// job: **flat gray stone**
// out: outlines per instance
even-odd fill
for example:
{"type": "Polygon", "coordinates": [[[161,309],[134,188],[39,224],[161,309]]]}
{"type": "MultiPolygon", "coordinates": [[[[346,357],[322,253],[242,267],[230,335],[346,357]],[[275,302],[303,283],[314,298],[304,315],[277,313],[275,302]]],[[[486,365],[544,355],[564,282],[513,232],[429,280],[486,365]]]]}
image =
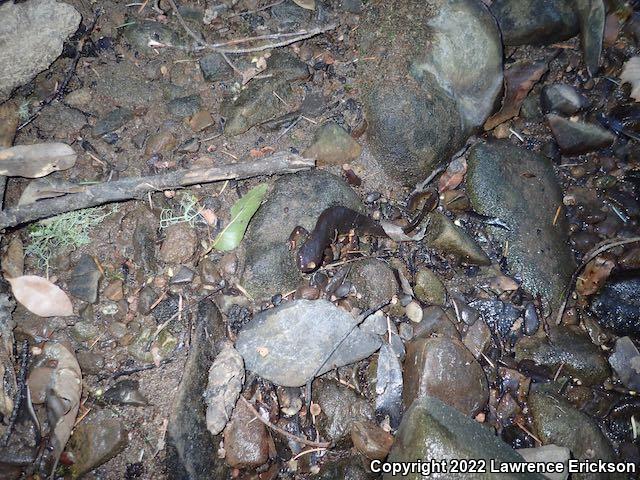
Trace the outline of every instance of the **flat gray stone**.
{"type": "Polygon", "coordinates": [[[574,259],[568,244],[567,221],[562,211],[557,215],[558,208],[563,208],[562,193],[550,161],[534,152],[514,146],[507,141],[499,141],[486,144],[477,144],[470,149],[468,158],[467,191],[474,209],[479,213],[497,217],[508,226],[510,230],[494,227],[487,228],[500,243],[509,242],[507,261],[511,273],[534,295],[540,294],[553,308],[557,307],[574,270],[574,259]]]}
{"type": "Polygon", "coordinates": [[[235,347],[244,359],[246,368],[266,379],[281,386],[298,387],[304,385],[310,380],[334,368],[350,364],[368,357],[380,347],[381,343],[379,337],[365,333],[358,328],[354,328],[333,354],[334,349],[357,322],[351,315],[325,300],[295,300],[278,307],[259,313],[240,331],[235,347]]]}
{"type": "Polygon", "coordinates": [[[95,303],[97,299],[98,284],[102,274],[93,258],[87,254],[83,254],[73,271],[70,279],[68,283],[68,287],[69,291],[73,296],[89,303],[95,303]]]}
{"type": "Polygon", "coordinates": [[[611,145],[615,139],[615,135],[599,126],[594,124],[576,121],[572,121],[554,114],[548,114],[547,118],[553,134],[562,152],[566,154],[581,154],[605,148],[611,145]]]}
{"type": "Polygon", "coordinates": [[[623,337],[616,340],[614,352],[610,357],[609,361],[612,367],[615,371],[623,384],[628,388],[635,391],[640,391],[640,353],[637,347],[629,337],[623,337]]]}
{"type": "Polygon", "coordinates": [[[49,67],[62,52],[63,44],[67,37],[76,31],[81,20],[81,15],[71,5],[50,0],[41,0],[15,4],[11,1],[0,6],[0,66],[0,103],[6,100],[15,88],[28,82],[39,73],[49,67]]]}
{"type": "MultiPolygon", "coordinates": [[[[502,473],[498,476],[489,472],[489,464],[492,460],[498,464],[505,462],[522,462],[523,458],[508,445],[499,439],[491,430],[434,397],[425,396],[416,400],[404,415],[387,462],[414,462],[418,459],[427,462],[432,460],[436,462],[446,461],[449,466],[452,459],[481,459],[486,461],[487,468],[485,473],[468,473],[452,475],[448,472],[431,472],[431,476],[422,476],[420,472],[411,473],[401,478],[408,480],[422,480],[426,478],[448,480],[452,478],[467,480],[493,480],[497,479],[543,480],[542,476],[535,474],[512,474],[502,473]]],[[[382,478],[389,480],[400,478],[386,473],[382,478]]]]}

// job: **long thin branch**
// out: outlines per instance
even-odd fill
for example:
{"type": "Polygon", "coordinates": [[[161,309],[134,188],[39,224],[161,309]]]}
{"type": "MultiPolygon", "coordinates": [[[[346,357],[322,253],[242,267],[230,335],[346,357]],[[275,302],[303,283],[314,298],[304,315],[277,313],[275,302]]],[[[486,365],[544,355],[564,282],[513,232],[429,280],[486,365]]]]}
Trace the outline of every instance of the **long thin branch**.
{"type": "Polygon", "coordinates": [[[147,192],[179,188],[199,184],[235,179],[244,179],[257,176],[293,173],[312,168],[315,164],[314,160],[287,153],[279,153],[253,161],[208,168],[184,169],[157,175],[128,178],[86,186],[82,191],[61,196],[56,198],[38,201],[34,203],[13,207],[0,212],[0,230],[67,212],[109,203],[141,198],[147,192]]]}
{"type": "Polygon", "coordinates": [[[307,31],[303,30],[298,32],[293,32],[276,34],[272,34],[233,40],[214,44],[207,43],[200,39],[186,23],[180,13],[174,0],[169,0],[173,10],[186,33],[201,47],[221,53],[228,54],[243,54],[252,53],[285,46],[307,39],[337,28],[337,24],[333,23],[322,27],[317,27],[307,31]],[[242,43],[246,43],[267,39],[282,39],[278,41],[265,44],[258,46],[242,48],[230,48],[227,46],[242,43]]]}
{"type": "Polygon", "coordinates": [[[296,442],[304,444],[313,447],[324,449],[331,447],[331,443],[327,442],[315,442],[293,434],[275,425],[271,422],[263,418],[251,403],[246,398],[241,395],[240,398],[250,410],[254,417],[271,429],[296,442]]]}

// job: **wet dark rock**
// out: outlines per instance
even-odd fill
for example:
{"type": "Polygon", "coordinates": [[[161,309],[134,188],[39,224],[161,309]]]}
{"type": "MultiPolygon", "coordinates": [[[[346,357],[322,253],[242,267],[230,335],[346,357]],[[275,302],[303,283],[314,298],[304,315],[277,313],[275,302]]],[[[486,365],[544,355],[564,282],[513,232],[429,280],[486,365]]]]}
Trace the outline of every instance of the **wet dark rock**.
{"type": "Polygon", "coordinates": [[[413,288],[417,299],[429,305],[444,305],[446,301],[447,295],[446,288],[436,273],[428,269],[420,269],[415,276],[415,284],[413,288]]]}
{"type": "Polygon", "coordinates": [[[521,455],[527,462],[540,462],[553,463],[558,462],[564,464],[564,472],[549,473],[544,476],[549,480],[567,480],[568,476],[568,462],[571,457],[571,453],[568,448],[550,444],[552,445],[545,445],[534,448],[522,448],[517,450],[517,453],[521,455]]]}
{"type": "Polygon", "coordinates": [[[243,356],[246,368],[279,385],[295,387],[304,385],[313,378],[337,367],[353,363],[369,356],[379,348],[381,343],[379,337],[364,332],[358,328],[351,329],[355,324],[355,319],[348,313],[325,300],[295,300],[257,314],[240,332],[236,344],[237,351],[243,356]],[[346,335],[346,339],[336,351],[334,350],[346,335]]]}
{"type": "Polygon", "coordinates": [[[570,85],[564,84],[554,84],[543,87],[540,99],[540,103],[542,108],[545,113],[551,112],[555,112],[566,115],[571,115],[588,106],[588,100],[585,96],[578,92],[576,88],[570,85]]]}
{"type": "MultiPolygon", "coordinates": [[[[387,461],[394,462],[411,462],[417,459],[428,459],[437,462],[455,459],[484,459],[488,466],[491,461],[499,463],[506,462],[522,462],[522,458],[508,445],[500,440],[491,430],[434,397],[425,396],[416,400],[405,414],[397,434],[395,442],[387,461]]],[[[536,474],[505,474],[500,474],[500,479],[541,480],[544,478],[536,474]]],[[[496,477],[486,473],[467,473],[465,474],[456,474],[456,478],[468,480],[481,480],[496,477]]],[[[450,472],[432,472],[429,478],[440,479],[451,479],[450,472]]],[[[419,471],[402,477],[411,480],[420,480],[424,478],[419,471]]],[[[394,478],[391,474],[386,474],[382,477],[386,480],[394,478]]]]}
{"type": "Polygon", "coordinates": [[[286,107],[274,92],[285,102],[291,101],[292,93],[289,83],[279,78],[270,78],[256,82],[250,82],[246,88],[235,99],[230,97],[223,102],[220,108],[221,115],[226,119],[224,131],[225,135],[232,136],[242,134],[254,126],[267,121],[285,112],[286,107]]]}
{"type": "Polygon", "coordinates": [[[589,75],[593,76],[598,71],[600,64],[600,58],[602,50],[605,25],[605,2],[601,0],[576,0],[575,7],[578,15],[580,31],[581,43],[584,61],[589,75]]]}
{"type": "Polygon", "coordinates": [[[450,219],[440,212],[435,211],[428,215],[429,224],[424,241],[429,247],[434,249],[443,254],[449,254],[453,256],[462,263],[470,265],[490,265],[491,261],[487,255],[474,240],[461,228],[455,225],[450,219]]]}
{"type": "Polygon", "coordinates": [[[599,347],[592,343],[590,337],[577,327],[557,327],[549,330],[548,338],[542,335],[531,337],[523,337],[515,344],[515,357],[518,362],[527,359],[533,360],[536,364],[546,367],[555,373],[558,369],[562,367],[560,374],[568,374],[578,379],[585,385],[595,385],[603,382],[611,373],[608,364],[599,347]]]}
{"type": "Polygon", "coordinates": [[[97,467],[103,464],[120,453],[125,447],[128,441],[128,435],[121,421],[109,412],[103,411],[90,417],[75,427],[73,435],[69,439],[66,449],[72,456],[74,463],[70,468],[72,473],[72,478],[78,478],[97,467]]]}
{"type": "Polygon", "coordinates": [[[0,82],[0,103],[4,102],[15,88],[27,83],[39,73],[47,68],[63,52],[63,43],[67,37],[75,32],[81,20],[81,16],[74,7],[66,3],[48,0],[35,3],[4,3],[0,8],[0,16],[3,20],[0,30],[0,42],[3,46],[0,56],[0,63],[5,67],[0,82]]]}
{"type": "Polygon", "coordinates": [[[224,60],[221,54],[217,53],[212,53],[202,57],[199,62],[200,68],[202,72],[204,79],[209,82],[213,82],[224,81],[232,79],[234,73],[232,69],[224,60]]]}
{"type": "Polygon", "coordinates": [[[505,45],[523,45],[527,44],[540,45],[546,45],[565,40],[579,34],[579,23],[574,4],[571,0],[495,0],[490,7],[492,12],[496,18],[500,27],[505,45]]]}
{"type": "Polygon", "coordinates": [[[195,273],[194,271],[182,265],[179,269],[171,279],[171,284],[185,284],[190,283],[194,280],[195,273]]]}
{"type": "Polygon", "coordinates": [[[374,308],[390,300],[398,292],[398,286],[392,269],[384,262],[374,258],[353,262],[351,268],[347,277],[354,286],[356,292],[363,297],[357,299],[356,304],[362,308],[374,308]]]}
{"type": "Polygon", "coordinates": [[[416,0],[398,5],[384,2],[369,6],[358,30],[360,51],[362,55],[381,59],[363,62],[358,71],[367,121],[369,142],[376,159],[389,176],[407,185],[413,185],[427,177],[438,164],[461,148],[470,132],[484,123],[502,89],[502,45],[495,21],[483,4],[475,1],[431,1],[426,4],[416,0]]]}
{"type": "Polygon", "coordinates": [[[352,161],[358,158],[363,148],[340,126],[332,122],[320,126],[316,132],[313,143],[305,150],[304,156],[308,158],[315,158],[318,166],[335,165],[341,165],[352,161]]]}
{"type": "Polygon", "coordinates": [[[491,342],[491,331],[484,320],[479,320],[469,327],[463,339],[463,343],[474,356],[476,358],[480,358],[489,346],[491,342]]]}
{"type": "Polygon", "coordinates": [[[180,300],[178,295],[169,295],[161,301],[151,310],[151,314],[158,324],[161,324],[174,318],[174,316],[178,313],[180,306],[180,300]]]}
{"type": "Polygon", "coordinates": [[[267,60],[267,72],[281,79],[288,81],[303,80],[309,77],[309,70],[307,65],[296,56],[283,49],[276,49],[271,52],[271,56],[267,60]]]}
{"type": "Polygon", "coordinates": [[[166,462],[168,471],[172,472],[173,478],[180,480],[215,480],[227,477],[227,466],[216,454],[222,436],[214,436],[207,430],[203,397],[207,384],[209,369],[215,357],[219,353],[226,338],[226,327],[218,308],[210,300],[203,300],[198,305],[195,328],[192,338],[187,361],[185,365],[181,382],[174,396],[167,431],[167,447],[166,462]]]}
{"type": "Polygon", "coordinates": [[[392,435],[374,423],[369,421],[358,420],[352,423],[351,428],[351,438],[355,448],[366,457],[370,459],[377,459],[382,460],[386,458],[393,444],[394,438],[392,435]]]}
{"type": "Polygon", "coordinates": [[[271,12],[273,16],[277,21],[281,29],[285,31],[302,27],[311,19],[311,11],[304,9],[302,9],[291,0],[287,0],[271,8],[271,12]]]}
{"type": "Polygon", "coordinates": [[[98,284],[102,274],[93,258],[87,254],[83,254],[80,258],[79,262],[73,270],[70,278],[68,282],[69,293],[78,298],[89,303],[95,303],[97,300],[98,284]]]}
{"type": "Polygon", "coordinates": [[[189,262],[195,252],[197,245],[197,237],[193,228],[187,223],[171,224],[165,231],[165,238],[159,251],[158,258],[165,263],[172,263],[176,264],[189,262]]]}
{"type": "Polygon", "coordinates": [[[540,294],[553,307],[558,305],[574,270],[573,256],[567,244],[568,228],[565,217],[562,213],[557,216],[557,208],[562,205],[562,193],[550,161],[535,153],[512,145],[505,140],[488,144],[478,144],[471,148],[468,156],[467,191],[476,212],[497,217],[509,227],[509,231],[496,227],[487,227],[497,240],[503,243],[508,241],[507,263],[510,271],[522,280],[522,286],[535,295],[540,294]]]}
{"type": "Polygon", "coordinates": [[[432,336],[442,336],[450,338],[460,339],[460,334],[451,319],[441,307],[437,306],[431,306],[423,309],[423,317],[421,322],[414,326],[414,337],[428,338],[432,336]]]}
{"type": "Polygon", "coordinates": [[[104,358],[101,354],[96,353],[88,351],[78,351],[76,354],[76,358],[83,374],[84,375],[95,375],[103,372],[105,363],[104,358]]]}
{"type": "Polygon", "coordinates": [[[637,347],[629,337],[622,337],[617,340],[615,344],[614,352],[609,358],[609,362],[621,381],[629,390],[640,391],[640,353],[637,347]]]}
{"type": "Polygon", "coordinates": [[[123,35],[131,47],[135,50],[150,53],[155,49],[158,43],[168,46],[177,47],[184,47],[188,44],[183,37],[174,30],[166,25],[155,21],[136,21],[133,25],[129,25],[123,29],[123,35]]]}
{"type": "Polygon", "coordinates": [[[322,412],[316,419],[316,426],[321,436],[333,442],[338,443],[349,438],[352,422],[359,421],[373,420],[374,416],[373,410],[368,401],[353,390],[345,386],[332,381],[316,381],[313,387],[313,399],[320,407],[322,412]]]}
{"type": "Polygon", "coordinates": [[[403,403],[407,409],[415,399],[430,396],[436,397],[466,415],[473,416],[482,410],[488,401],[488,385],[484,372],[470,351],[458,340],[447,338],[417,338],[407,344],[407,355],[404,365],[404,382],[403,403]]]}
{"type": "Polygon", "coordinates": [[[393,349],[389,344],[384,343],[381,347],[375,364],[376,371],[375,382],[370,386],[374,388],[376,394],[375,409],[376,417],[383,422],[388,417],[389,424],[393,429],[397,428],[400,422],[403,409],[402,401],[403,379],[402,364],[393,349]]]}
{"type": "Polygon", "coordinates": [[[343,180],[322,170],[313,170],[281,177],[274,183],[274,187],[250,223],[241,247],[244,251],[244,270],[241,283],[255,299],[267,299],[277,293],[282,293],[296,289],[302,277],[295,263],[294,255],[289,251],[287,246],[289,235],[298,224],[311,231],[320,213],[328,207],[334,205],[340,205],[360,211],[364,211],[358,196],[343,180]]]}
{"type": "Polygon", "coordinates": [[[102,400],[108,403],[121,405],[142,406],[146,406],[149,402],[139,390],[139,382],[131,379],[125,379],[118,382],[103,393],[102,400]]]}
{"type": "Polygon", "coordinates": [[[192,116],[200,110],[202,106],[202,100],[200,95],[194,94],[174,99],[168,102],[167,106],[167,110],[171,115],[182,118],[192,116]]]}
{"type": "Polygon", "coordinates": [[[154,290],[150,286],[145,286],[141,291],[138,300],[138,312],[143,315],[147,315],[151,312],[151,308],[154,304],[158,296],[154,290]]]}
{"type": "Polygon", "coordinates": [[[265,463],[269,458],[269,434],[264,423],[255,420],[254,415],[245,403],[240,400],[236,405],[233,411],[231,418],[224,431],[225,460],[231,467],[238,468],[255,468],[265,463]]]}
{"type": "Polygon", "coordinates": [[[498,300],[479,300],[469,303],[469,305],[479,311],[482,317],[491,330],[497,333],[504,338],[509,334],[512,326],[519,317],[521,313],[512,304],[503,302],[498,300]]]}
{"type": "Polygon", "coordinates": [[[335,461],[328,461],[322,464],[320,473],[316,476],[310,477],[316,480],[375,480],[377,475],[367,471],[365,459],[357,455],[349,455],[348,457],[335,461]]]}
{"type": "Polygon", "coordinates": [[[608,131],[596,125],[577,121],[575,122],[558,116],[554,114],[548,114],[547,118],[553,134],[562,152],[566,154],[581,154],[608,147],[612,144],[615,139],[614,135],[608,131]]]}
{"type": "MultiPolygon", "coordinates": [[[[529,395],[529,406],[537,434],[544,444],[553,444],[569,448],[574,459],[581,460],[615,462],[614,452],[595,421],[585,414],[575,409],[570,403],[550,391],[558,386],[551,385],[545,388],[538,388],[529,395]]],[[[610,474],[604,475],[598,474],[576,473],[571,476],[578,480],[594,480],[599,479],[616,480],[625,478],[622,474],[610,474]]]]}
{"type": "Polygon", "coordinates": [[[93,131],[94,135],[99,136],[112,132],[118,129],[128,122],[133,119],[133,113],[130,109],[124,108],[118,108],[113,110],[99,120],[94,127],[93,131]]]}
{"type": "Polygon", "coordinates": [[[523,330],[524,334],[529,336],[534,335],[537,331],[539,327],[540,323],[540,319],[535,306],[533,303],[529,303],[525,308],[524,317],[523,330]]]}
{"type": "Polygon", "coordinates": [[[604,286],[592,301],[591,308],[596,315],[599,324],[619,335],[637,335],[640,330],[640,277],[637,271],[633,271],[628,274],[612,278],[604,286]]]}

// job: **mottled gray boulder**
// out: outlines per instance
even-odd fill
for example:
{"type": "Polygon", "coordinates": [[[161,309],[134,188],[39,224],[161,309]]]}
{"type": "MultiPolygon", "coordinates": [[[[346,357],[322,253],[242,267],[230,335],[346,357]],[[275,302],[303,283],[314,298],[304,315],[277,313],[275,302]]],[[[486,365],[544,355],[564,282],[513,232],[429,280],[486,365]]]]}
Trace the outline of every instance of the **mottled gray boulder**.
{"type": "MultiPolygon", "coordinates": [[[[437,462],[445,460],[449,466],[452,459],[482,459],[486,461],[487,467],[485,473],[469,473],[452,475],[448,472],[432,472],[430,476],[423,476],[418,472],[401,477],[408,480],[421,480],[425,478],[441,479],[486,480],[502,479],[543,480],[542,476],[535,474],[498,474],[489,472],[489,462],[493,461],[497,464],[508,462],[522,462],[523,458],[508,445],[500,440],[491,430],[435,398],[426,396],[416,400],[404,415],[393,446],[387,461],[392,462],[414,462],[417,458],[426,462],[432,460],[437,462]]],[[[400,477],[385,473],[383,479],[388,480],[400,477]]]]}
{"type": "Polygon", "coordinates": [[[377,160],[388,174],[404,184],[413,184],[427,177],[438,164],[445,161],[463,145],[469,133],[482,124],[491,112],[502,87],[502,45],[495,20],[480,0],[411,0],[406,2],[377,2],[369,5],[358,30],[360,55],[368,59],[360,64],[359,76],[366,116],[369,123],[368,133],[370,146],[377,160]]]}
{"type": "MultiPolygon", "coordinates": [[[[569,448],[572,454],[572,458],[583,461],[587,460],[594,461],[615,462],[616,458],[611,446],[600,430],[596,422],[588,416],[574,408],[569,402],[552,393],[554,386],[557,392],[557,385],[548,385],[532,392],[529,397],[529,406],[538,437],[545,444],[551,443],[569,448]]],[[[580,480],[621,480],[626,477],[622,474],[606,474],[598,473],[586,474],[574,473],[571,479],[580,480]]]]}
{"type": "Polygon", "coordinates": [[[28,82],[39,73],[47,68],[62,52],[63,43],[67,37],[76,31],[81,20],[81,15],[71,5],[50,0],[42,0],[16,4],[9,2],[0,6],[0,71],[0,103],[6,100],[15,88],[28,82]]]}
{"type": "Polygon", "coordinates": [[[298,387],[304,385],[313,378],[337,367],[353,363],[368,357],[380,347],[381,341],[377,335],[366,333],[358,328],[353,328],[357,320],[348,313],[325,300],[295,300],[259,313],[240,331],[235,347],[243,357],[246,368],[266,379],[282,386],[298,387]]]}
{"type": "Polygon", "coordinates": [[[288,250],[288,238],[294,228],[299,225],[311,230],[321,212],[330,206],[339,205],[362,211],[363,207],[358,196],[342,179],[319,169],[280,177],[275,183],[273,189],[250,223],[243,242],[244,262],[244,271],[241,284],[255,299],[264,299],[276,294],[295,289],[302,277],[295,263],[294,254],[288,250]]]}
{"type": "Polygon", "coordinates": [[[516,360],[521,361],[527,359],[533,360],[537,365],[542,365],[549,368],[552,373],[562,366],[561,373],[568,374],[577,378],[585,385],[592,385],[601,383],[611,374],[608,364],[599,347],[592,343],[589,337],[579,328],[565,327],[551,328],[548,335],[541,335],[533,337],[521,337],[515,347],[516,360]]]}
{"type": "Polygon", "coordinates": [[[524,287],[535,295],[540,294],[554,308],[558,306],[565,288],[574,270],[574,261],[568,243],[567,221],[563,212],[558,213],[558,208],[563,208],[562,193],[551,164],[549,160],[531,151],[517,147],[505,140],[486,144],[478,144],[471,148],[468,156],[467,190],[473,207],[479,213],[497,217],[508,226],[510,230],[494,227],[487,227],[499,242],[509,242],[507,261],[511,273],[521,280],[524,287]]]}
{"type": "Polygon", "coordinates": [[[579,30],[579,20],[575,5],[573,0],[495,0],[490,7],[500,27],[505,45],[522,45],[526,44],[545,45],[568,39],[578,34],[579,30]]]}

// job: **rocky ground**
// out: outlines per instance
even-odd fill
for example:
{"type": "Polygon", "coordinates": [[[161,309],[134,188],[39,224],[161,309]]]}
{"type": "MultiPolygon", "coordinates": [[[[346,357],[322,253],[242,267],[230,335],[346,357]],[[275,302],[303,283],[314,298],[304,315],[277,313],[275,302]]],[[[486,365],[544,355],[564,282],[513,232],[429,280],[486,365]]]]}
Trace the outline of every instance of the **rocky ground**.
{"type": "MultiPolygon", "coordinates": [[[[618,0],[409,0],[183,1],[105,2],[30,0],[0,5],[0,117],[0,173],[7,175],[4,211],[27,209],[102,183],[177,171],[265,162],[279,154],[316,159],[316,167],[295,173],[198,184],[181,189],[149,188],[125,200],[32,223],[2,223],[2,280],[0,304],[0,479],[32,478],[179,479],[373,479],[369,461],[426,459],[583,460],[640,463],[640,229],[640,59],[640,2],[618,0]],[[405,242],[357,229],[334,235],[316,271],[302,274],[295,257],[306,237],[291,235],[298,225],[311,232],[323,210],[340,204],[388,226],[404,227],[418,216],[435,191],[439,202],[405,242]],[[29,157],[4,167],[17,146],[54,142],[72,146],[72,163],[29,157]],[[267,193],[232,247],[220,246],[236,228],[244,204],[262,188],[267,193]],[[38,276],[37,286],[20,295],[23,275],[38,276]]],[[[636,473],[581,473],[572,479],[640,478],[636,473]]],[[[489,474],[469,473],[459,478],[496,478],[489,474]]]]}

